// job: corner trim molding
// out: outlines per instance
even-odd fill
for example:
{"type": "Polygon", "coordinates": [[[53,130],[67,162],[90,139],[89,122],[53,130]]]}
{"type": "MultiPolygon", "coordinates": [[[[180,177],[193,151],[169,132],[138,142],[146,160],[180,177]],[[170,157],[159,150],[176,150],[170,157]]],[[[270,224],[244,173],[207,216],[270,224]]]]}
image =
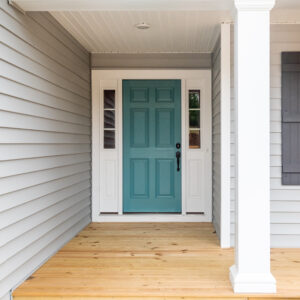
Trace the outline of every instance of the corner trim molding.
{"type": "Polygon", "coordinates": [[[270,294],[276,293],[276,280],[271,273],[243,273],[238,271],[236,265],[233,265],[230,269],[230,280],[232,284],[235,293],[239,293],[244,294],[255,293],[270,294]]]}

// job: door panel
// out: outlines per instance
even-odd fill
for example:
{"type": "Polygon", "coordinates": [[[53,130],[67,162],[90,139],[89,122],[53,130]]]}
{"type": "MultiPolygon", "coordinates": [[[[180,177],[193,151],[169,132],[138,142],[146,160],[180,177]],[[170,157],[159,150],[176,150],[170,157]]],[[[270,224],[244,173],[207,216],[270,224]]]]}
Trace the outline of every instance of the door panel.
{"type": "Polygon", "coordinates": [[[148,186],[149,178],[149,160],[147,159],[131,159],[130,162],[130,179],[131,189],[130,187],[131,194],[131,198],[142,198],[140,197],[148,198],[149,196],[149,184],[148,186]]]}
{"type": "Polygon", "coordinates": [[[131,148],[144,148],[148,147],[149,143],[149,113],[147,107],[146,109],[140,108],[133,108],[130,112],[130,141],[131,148]]]}
{"type": "Polygon", "coordinates": [[[160,108],[156,110],[156,120],[155,124],[156,130],[156,147],[171,148],[174,146],[175,133],[174,128],[174,109],[160,108]]]}
{"type": "Polygon", "coordinates": [[[159,197],[174,197],[174,190],[175,192],[174,183],[174,178],[173,174],[174,170],[174,160],[172,159],[157,159],[156,162],[156,196],[159,197]]]}
{"type": "Polygon", "coordinates": [[[123,208],[124,212],[181,212],[181,170],[177,171],[176,150],[176,143],[181,143],[181,84],[180,80],[123,80],[123,208]]]}

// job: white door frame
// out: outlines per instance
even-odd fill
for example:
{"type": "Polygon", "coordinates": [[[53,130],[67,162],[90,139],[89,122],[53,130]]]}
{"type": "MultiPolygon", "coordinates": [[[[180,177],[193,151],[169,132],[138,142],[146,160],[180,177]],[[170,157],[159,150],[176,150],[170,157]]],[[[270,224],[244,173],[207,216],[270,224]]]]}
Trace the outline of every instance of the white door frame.
{"type": "Polygon", "coordinates": [[[211,120],[211,70],[179,70],[92,70],[92,218],[94,222],[147,222],[151,221],[164,222],[212,222],[212,152],[211,141],[212,137],[211,120]],[[123,214],[122,183],[123,179],[122,162],[123,158],[122,141],[122,79],[177,79],[181,80],[181,120],[182,124],[181,128],[182,144],[182,214],[123,214]],[[206,129],[205,132],[207,143],[205,149],[201,149],[206,153],[205,159],[206,163],[205,169],[206,185],[204,214],[187,212],[186,165],[187,155],[188,137],[186,125],[188,120],[187,101],[188,89],[201,89],[201,94],[204,90],[204,96],[207,106],[206,113],[201,115],[204,119],[206,129]],[[103,150],[102,142],[103,122],[100,122],[100,115],[102,112],[102,90],[111,88],[116,90],[116,151],[111,151],[103,150]],[[110,168],[111,172],[115,172],[115,178],[114,183],[118,186],[117,191],[111,198],[114,205],[109,206],[108,212],[100,213],[100,198],[102,198],[103,183],[101,183],[101,170],[100,166],[103,153],[108,156],[107,160],[111,161],[110,168]]]}

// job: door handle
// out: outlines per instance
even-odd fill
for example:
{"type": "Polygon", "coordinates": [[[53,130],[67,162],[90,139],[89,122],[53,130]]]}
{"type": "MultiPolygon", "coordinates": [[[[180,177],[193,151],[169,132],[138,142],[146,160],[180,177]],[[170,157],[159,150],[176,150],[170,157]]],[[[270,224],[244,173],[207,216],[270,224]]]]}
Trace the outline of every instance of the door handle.
{"type": "Polygon", "coordinates": [[[177,164],[177,170],[179,173],[180,169],[180,164],[181,152],[179,151],[176,152],[177,164]]]}

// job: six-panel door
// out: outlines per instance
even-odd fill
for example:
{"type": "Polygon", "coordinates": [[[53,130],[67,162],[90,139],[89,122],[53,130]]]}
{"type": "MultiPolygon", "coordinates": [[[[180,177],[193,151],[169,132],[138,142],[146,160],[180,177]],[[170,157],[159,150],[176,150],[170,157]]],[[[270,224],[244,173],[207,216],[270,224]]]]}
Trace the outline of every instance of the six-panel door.
{"type": "Polygon", "coordinates": [[[181,148],[177,149],[176,144],[181,142],[181,80],[123,80],[123,209],[124,213],[135,212],[170,212],[177,213],[181,212],[181,159],[176,157],[176,152],[181,152],[181,148]]]}

